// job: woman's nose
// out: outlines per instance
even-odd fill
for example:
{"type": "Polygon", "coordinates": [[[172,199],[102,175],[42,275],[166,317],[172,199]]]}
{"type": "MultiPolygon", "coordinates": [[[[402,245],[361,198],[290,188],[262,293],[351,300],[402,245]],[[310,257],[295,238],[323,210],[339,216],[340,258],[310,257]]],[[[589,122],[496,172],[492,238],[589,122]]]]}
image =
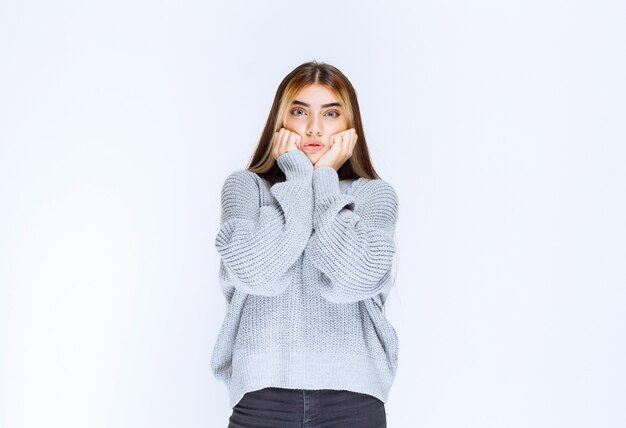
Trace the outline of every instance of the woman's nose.
{"type": "Polygon", "coordinates": [[[307,135],[311,135],[315,134],[318,135],[322,135],[322,132],[321,123],[319,119],[314,117],[314,118],[310,119],[309,123],[308,124],[308,128],[307,135]]]}

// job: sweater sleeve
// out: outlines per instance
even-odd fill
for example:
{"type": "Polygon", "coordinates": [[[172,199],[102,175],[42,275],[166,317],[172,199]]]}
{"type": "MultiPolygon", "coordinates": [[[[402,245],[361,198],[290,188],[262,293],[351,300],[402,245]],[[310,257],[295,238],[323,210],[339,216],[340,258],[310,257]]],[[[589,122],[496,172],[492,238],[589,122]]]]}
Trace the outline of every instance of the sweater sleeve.
{"type": "Polygon", "coordinates": [[[391,271],[395,248],[394,236],[398,213],[398,200],[396,192],[390,184],[381,179],[366,180],[356,188],[353,195],[344,194],[340,190],[337,172],[331,167],[323,167],[314,170],[312,180],[314,200],[313,234],[305,250],[307,258],[322,273],[321,294],[326,300],[336,303],[344,303],[353,302],[373,297],[380,293],[387,293],[391,284],[391,271]]]}
{"type": "Polygon", "coordinates": [[[226,178],[221,194],[221,225],[215,240],[215,246],[221,257],[219,276],[223,291],[228,301],[236,288],[245,293],[271,296],[279,294],[287,288],[291,281],[293,266],[304,250],[312,231],[313,204],[312,187],[311,183],[313,167],[307,156],[299,150],[283,153],[277,160],[278,165],[285,174],[286,180],[272,185],[269,192],[276,198],[270,206],[260,206],[259,188],[254,173],[247,170],[239,170],[232,173],[226,178]]]}

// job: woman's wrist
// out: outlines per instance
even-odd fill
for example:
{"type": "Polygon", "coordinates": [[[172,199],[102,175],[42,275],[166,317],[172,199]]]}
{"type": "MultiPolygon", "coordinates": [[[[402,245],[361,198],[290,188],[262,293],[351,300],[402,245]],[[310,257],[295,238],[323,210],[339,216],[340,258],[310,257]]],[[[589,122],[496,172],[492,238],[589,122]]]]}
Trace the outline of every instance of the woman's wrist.
{"type": "Polygon", "coordinates": [[[299,150],[293,150],[284,153],[279,156],[277,160],[278,165],[285,175],[286,179],[310,178],[313,170],[312,165],[307,156],[299,150]]]}

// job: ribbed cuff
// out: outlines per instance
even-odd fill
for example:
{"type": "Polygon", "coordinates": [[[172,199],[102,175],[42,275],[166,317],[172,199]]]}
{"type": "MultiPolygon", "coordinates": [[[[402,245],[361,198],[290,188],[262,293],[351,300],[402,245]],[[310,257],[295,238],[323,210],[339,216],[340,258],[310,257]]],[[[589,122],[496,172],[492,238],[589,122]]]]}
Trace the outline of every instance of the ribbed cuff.
{"type": "Polygon", "coordinates": [[[337,172],[333,167],[325,166],[315,169],[314,168],[312,180],[314,195],[315,200],[320,200],[322,196],[326,195],[339,194],[341,193],[339,185],[339,177],[337,172]]]}
{"type": "Polygon", "coordinates": [[[277,164],[284,173],[287,180],[298,179],[310,179],[313,172],[313,167],[312,163],[306,155],[305,153],[298,149],[286,152],[280,155],[277,159],[277,164]]]}

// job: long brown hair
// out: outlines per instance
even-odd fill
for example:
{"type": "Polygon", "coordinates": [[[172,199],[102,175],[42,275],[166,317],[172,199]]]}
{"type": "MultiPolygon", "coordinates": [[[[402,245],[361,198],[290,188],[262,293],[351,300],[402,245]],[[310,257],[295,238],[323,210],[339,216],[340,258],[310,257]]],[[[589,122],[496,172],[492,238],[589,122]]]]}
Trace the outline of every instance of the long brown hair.
{"type": "Polygon", "coordinates": [[[380,178],[376,172],[371,162],[361,119],[359,106],[355,89],[345,75],[339,70],[333,66],[322,62],[313,61],[302,64],[289,73],[279,85],[266,123],[258,144],[247,169],[274,183],[286,180],[284,174],[271,154],[271,145],[273,136],[283,125],[289,106],[295,97],[296,93],[302,88],[315,83],[325,85],[336,94],[345,106],[348,128],[354,128],[358,138],[352,156],[341,166],[337,172],[340,179],[355,179],[361,177],[372,179],[380,178]]]}

